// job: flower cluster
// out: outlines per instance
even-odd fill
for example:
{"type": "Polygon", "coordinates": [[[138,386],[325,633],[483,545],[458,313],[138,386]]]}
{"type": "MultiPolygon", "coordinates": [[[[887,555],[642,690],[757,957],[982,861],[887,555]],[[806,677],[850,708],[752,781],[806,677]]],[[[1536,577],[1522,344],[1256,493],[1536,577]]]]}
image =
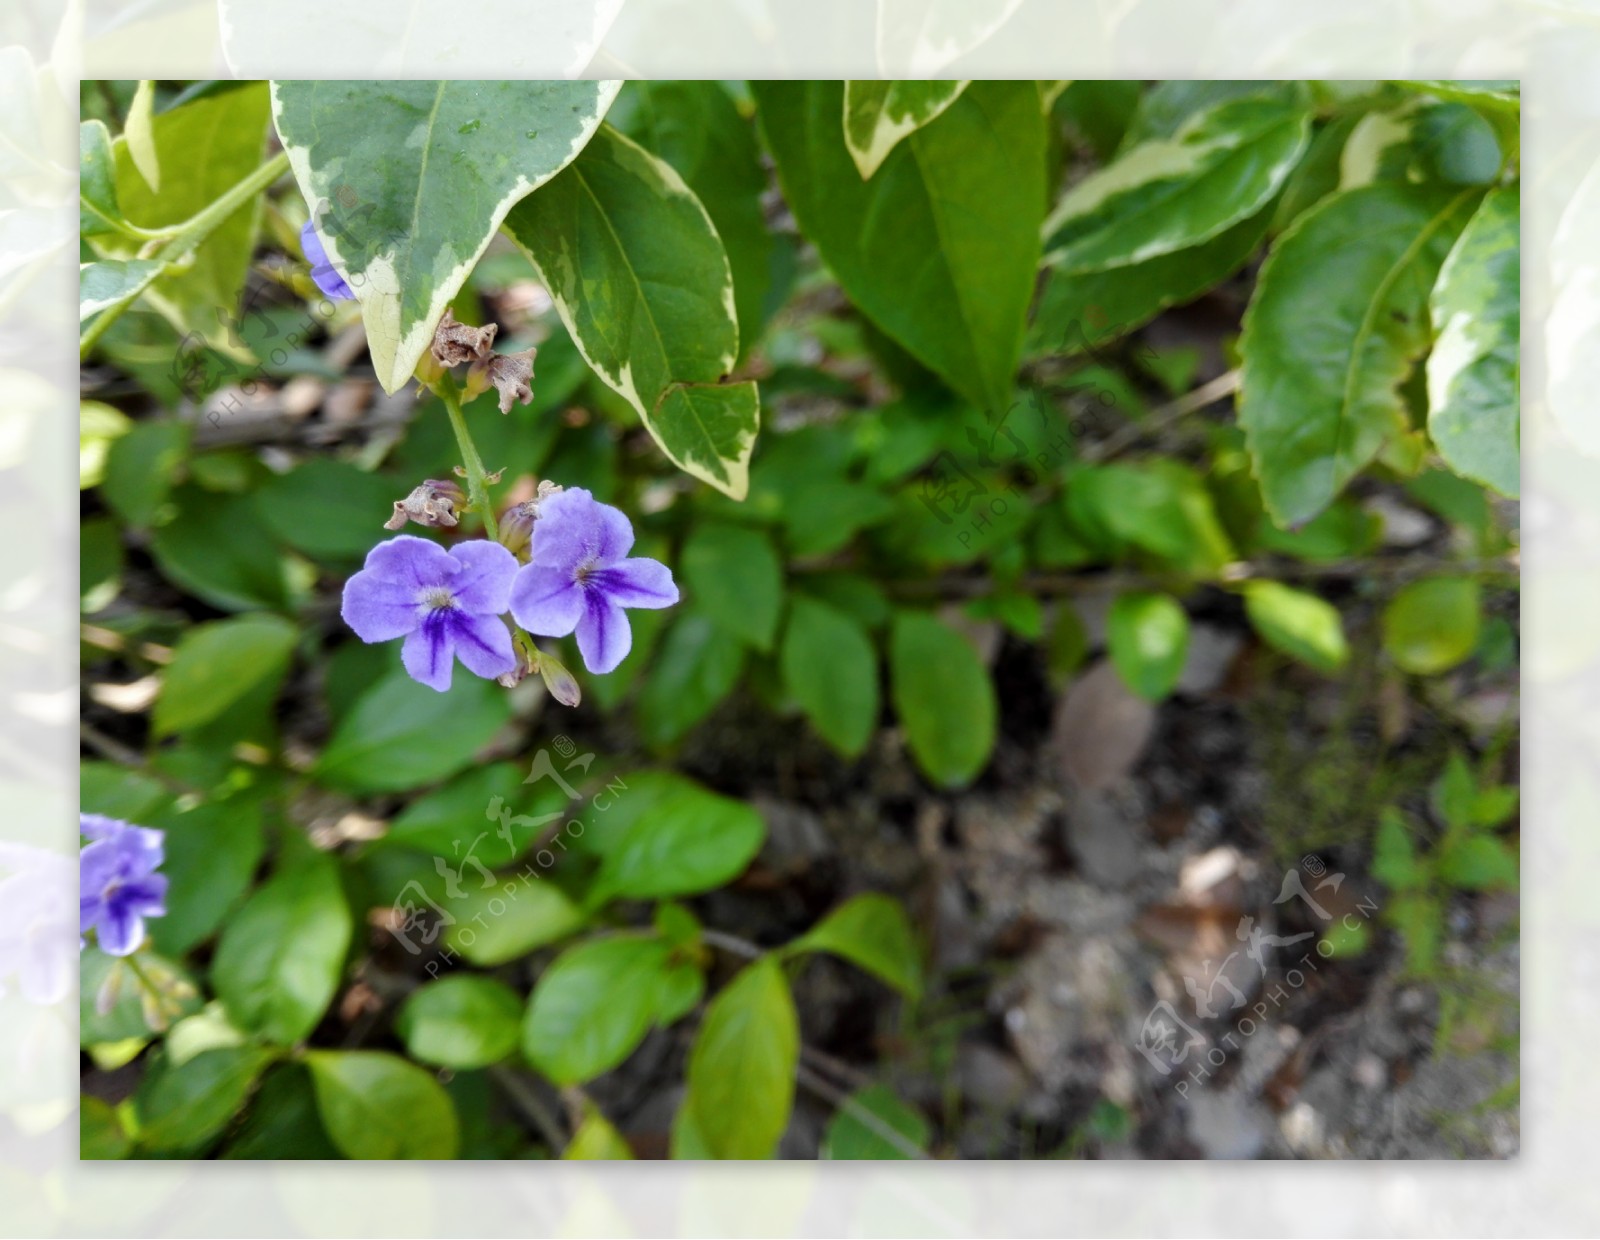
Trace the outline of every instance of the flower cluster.
{"type": "Polygon", "coordinates": [[[100,948],[112,956],[132,955],[144,939],[144,919],[165,915],[166,877],[156,872],[163,860],[163,832],[95,814],[80,814],[80,834],[90,841],[80,852],[80,937],[93,928],[100,948]]]}
{"type": "Polygon", "coordinates": [[[635,538],[630,522],[619,509],[596,501],[588,490],[575,489],[544,492],[522,521],[507,521],[507,535],[526,548],[527,563],[499,542],[472,540],[447,549],[423,538],[402,534],[375,547],[343,589],[342,617],[359,638],[370,643],[403,638],[402,663],[412,678],[440,692],[449,688],[456,659],[475,675],[497,679],[517,671],[518,658],[504,613],[531,636],[560,637],[574,633],[587,670],[598,675],[615,670],[631,649],[631,631],[624,608],[667,608],[680,597],[669,568],[653,559],[628,556],[635,538]],[[531,538],[525,522],[532,515],[531,538]]]}

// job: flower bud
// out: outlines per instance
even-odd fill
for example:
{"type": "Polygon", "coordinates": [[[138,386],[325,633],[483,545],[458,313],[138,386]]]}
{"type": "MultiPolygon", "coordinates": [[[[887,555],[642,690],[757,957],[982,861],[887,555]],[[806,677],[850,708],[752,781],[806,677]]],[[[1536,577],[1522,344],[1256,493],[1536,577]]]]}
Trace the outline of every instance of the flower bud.
{"type": "Polygon", "coordinates": [[[545,479],[539,483],[534,498],[515,505],[500,518],[499,535],[501,543],[521,559],[525,560],[530,546],[534,525],[538,519],[540,503],[563,490],[561,486],[545,479]]]}
{"type": "Polygon", "coordinates": [[[396,530],[403,528],[409,520],[426,527],[452,527],[458,524],[458,511],[464,506],[466,497],[461,487],[451,480],[427,480],[418,486],[403,500],[395,502],[392,516],[385,524],[385,529],[396,530]]]}
{"type": "Polygon", "coordinates": [[[540,673],[551,696],[561,704],[570,707],[576,707],[581,699],[581,690],[575,678],[565,666],[550,653],[540,650],[538,656],[540,673]]]}

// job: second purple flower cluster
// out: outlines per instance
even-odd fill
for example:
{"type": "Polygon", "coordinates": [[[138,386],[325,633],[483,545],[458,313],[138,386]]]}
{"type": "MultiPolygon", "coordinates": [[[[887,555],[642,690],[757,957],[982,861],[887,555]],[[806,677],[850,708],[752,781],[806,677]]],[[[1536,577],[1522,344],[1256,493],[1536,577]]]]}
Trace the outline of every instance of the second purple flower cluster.
{"type": "Polygon", "coordinates": [[[514,671],[518,663],[510,630],[501,617],[508,611],[516,624],[534,636],[560,637],[575,633],[585,666],[596,675],[614,671],[631,649],[631,630],[624,608],[667,608],[680,598],[669,568],[654,559],[628,556],[635,537],[630,522],[618,508],[597,502],[589,491],[576,488],[554,493],[540,500],[526,565],[498,541],[474,540],[447,549],[424,538],[402,535],[376,546],[343,589],[342,616],[359,638],[370,643],[403,638],[402,663],[412,678],[440,692],[449,688],[456,659],[475,675],[493,679],[514,671]]]}

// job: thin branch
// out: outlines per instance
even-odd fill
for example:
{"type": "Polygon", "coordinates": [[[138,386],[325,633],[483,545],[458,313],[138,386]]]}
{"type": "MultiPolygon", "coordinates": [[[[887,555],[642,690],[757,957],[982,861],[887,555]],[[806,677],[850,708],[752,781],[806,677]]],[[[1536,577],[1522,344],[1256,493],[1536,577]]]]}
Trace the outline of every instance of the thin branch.
{"type": "Polygon", "coordinates": [[[930,1157],[926,1151],[876,1115],[803,1064],[797,1065],[797,1079],[799,1083],[833,1106],[850,1114],[869,1130],[902,1153],[909,1159],[926,1160],[930,1157]]]}
{"type": "Polygon", "coordinates": [[[748,959],[756,959],[765,953],[753,943],[734,935],[711,929],[703,929],[701,937],[705,943],[748,959]]]}
{"type": "Polygon", "coordinates": [[[514,1070],[499,1066],[488,1068],[489,1075],[500,1084],[514,1105],[535,1126],[555,1155],[566,1148],[568,1139],[560,1123],[533,1086],[514,1070]]]}
{"type": "Polygon", "coordinates": [[[1234,369],[1154,410],[1136,421],[1130,422],[1103,440],[1085,447],[1079,457],[1087,463],[1100,463],[1115,457],[1142,439],[1157,433],[1185,417],[1236,392],[1240,382],[1240,370],[1234,369]]]}

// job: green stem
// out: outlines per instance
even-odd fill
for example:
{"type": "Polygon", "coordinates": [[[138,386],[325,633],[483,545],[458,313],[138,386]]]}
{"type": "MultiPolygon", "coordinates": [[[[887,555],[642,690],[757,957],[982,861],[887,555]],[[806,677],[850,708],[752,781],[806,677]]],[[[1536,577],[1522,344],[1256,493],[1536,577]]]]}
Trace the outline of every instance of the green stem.
{"type": "Polygon", "coordinates": [[[497,526],[487,487],[486,471],[467,427],[453,380],[446,374],[438,383],[438,394],[448,413],[462,457],[467,477],[469,499],[473,509],[481,515],[489,539],[498,539],[497,526]]]}
{"type": "MultiPolygon", "coordinates": [[[[183,223],[162,230],[154,235],[166,239],[152,256],[171,264],[191,255],[223,223],[242,207],[277,180],[288,168],[287,151],[281,151],[183,223]]],[[[80,358],[86,356],[103,334],[137,298],[131,299],[108,307],[97,316],[80,338],[80,358]]]]}

